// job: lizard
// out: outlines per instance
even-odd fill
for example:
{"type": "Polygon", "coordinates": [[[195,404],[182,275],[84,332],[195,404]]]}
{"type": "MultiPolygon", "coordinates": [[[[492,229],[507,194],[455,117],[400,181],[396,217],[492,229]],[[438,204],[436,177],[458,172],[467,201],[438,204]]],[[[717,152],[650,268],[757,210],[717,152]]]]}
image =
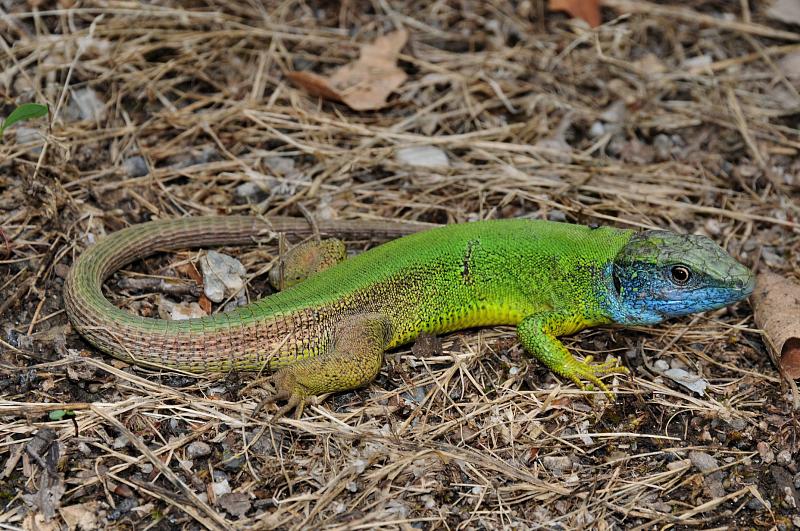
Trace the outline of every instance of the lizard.
{"type": "Polygon", "coordinates": [[[294,410],[299,417],[306,402],[316,396],[363,387],[379,373],[386,351],[414,340],[422,333],[439,334],[480,326],[514,325],[522,348],[553,372],[585,390],[587,382],[614,398],[601,376],[629,371],[615,360],[599,363],[575,358],[557,338],[590,327],[648,325],[684,315],[716,309],[744,299],[754,290],[754,275],[708,237],[657,230],[638,231],[607,226],[594,227],[544,220],[522,219],[488,220],[440,226],[394,222],[329,221],[312,224],[299,217],[204,216],[152,221],[127,227],[100,240],[77,257],[63,285],[66,312],[74,328],[98,349],[133,364],[198,372],[271,370],[275,390],[267,401],[287,401],[276,416],[294,410]],[[158,251],[190,247],[246,244],[261,236],[284,232],[309,235],[314,231],[324,235],[396,238],[331,266],[276,293],[224,313],[177,322],[141,317],[114,306],[103,294],[103,282],[120,267],[158,251]]]}

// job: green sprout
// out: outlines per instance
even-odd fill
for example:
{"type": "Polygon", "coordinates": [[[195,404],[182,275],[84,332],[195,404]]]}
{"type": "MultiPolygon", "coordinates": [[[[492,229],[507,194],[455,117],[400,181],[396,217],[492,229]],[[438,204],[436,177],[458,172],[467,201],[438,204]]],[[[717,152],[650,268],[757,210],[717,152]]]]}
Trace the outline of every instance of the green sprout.
{"type": "Polygon", "coordinates": [[[48,107],[45,105],[34,103],[26,103],[17,107],[0,125],[0,139],[6,129],[15,123],[36,118],[42,117],[47,115],[49,111],[48,107]]]}

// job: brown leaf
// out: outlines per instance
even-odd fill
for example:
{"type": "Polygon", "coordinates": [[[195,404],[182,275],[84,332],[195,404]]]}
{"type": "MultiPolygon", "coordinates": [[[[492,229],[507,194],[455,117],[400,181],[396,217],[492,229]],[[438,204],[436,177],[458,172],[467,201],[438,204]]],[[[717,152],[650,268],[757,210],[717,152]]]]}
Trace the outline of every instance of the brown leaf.
{"type": "Polygon", "coordinates": [[[312,95],[317,96],[334,101],[342,101],[341,95],[334,89],[330,86],[327,78],[311,72],[295,71],[291,71],[286,74],[289,79],[297,85],[303,88],[312,95]]]}
{"type": "Polygon", "coordinates": [[[575,18],[579,18],[587,22],[592,27],[598,27],[602,22],[600,10],[600,0],[549,0],[548,5],[548,9],[552,11],[563,11],[575,18]]]}
{"type": "Polygon", "coordinates": [[[800,284],[776,274],[767,272],[758,275],[753,297],[754,315],[757,326],[763,330],[768,340],[767,345],[773,360],[789,378],[796,379],[800,378],[800,284]]]}
{"type": "Polygon", "coordinates": [[[404,82],[407,76],[404,71],[396,66],[397,58],[407,39],[408,35],[405,30],[398,30],[378,38],[373,43],[362,46],[359,59],[341,67],[328,77],[308,72],[288,72],[287,77],[294,83],[312,94],[327,99],[344,103],[354,110],[375,110],[384,107],[390,94],[404,82]]]}
{"type": "Polygon", "coordinates": [[[199,305],[207,315],[211,315],[212,311],[212,304],[210,300],[203,293],[199,298],[198,303],[199,305]]]}
{"type": "Polygon", "coordinates": [[[203,279],[199,272],[194,264],[195,263],[187,262],[179,265],[175,267],[177,271],[186,275],[196,282],[198,286],[203,286],[203,279]]]}

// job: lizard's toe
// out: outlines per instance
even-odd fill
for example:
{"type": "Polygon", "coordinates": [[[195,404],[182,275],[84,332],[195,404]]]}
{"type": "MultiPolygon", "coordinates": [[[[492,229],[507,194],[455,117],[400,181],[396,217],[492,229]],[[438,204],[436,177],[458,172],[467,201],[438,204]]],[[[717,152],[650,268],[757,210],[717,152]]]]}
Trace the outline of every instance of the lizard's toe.
{"type": "Polygon", "coordinates": [[[593,358],[589,356],[582,361],[576,360],[565,369],[565,375],[577,385],[582,390],[590,388],[582,382],[587,381],[603,391],[610,400],[614,400],[615,396],[602,381],[599,377],[608,374],[626,374],[629,372],[627,368],[618,364],[618,360],[614,359],[601,363],[593,363],[593,358]]]}
{"type": "Polygon", "coordinates": [[[278,409],[273,416],[273,421],[277,420],[284,416],[291,411],[295,409],[295,418],[300,418],[309,395],[305,388],[297,382],[295,377],[289,371],[279,370],[272,377],[275,388],[275,392],[269,394],[259,403],[254,411],[253,416],[257,416],[264,406],[280,401],[287,400],[286,404],[278,409]]]}
{"type": "Polygon", "coordinates": [[[304,409],[306,401],[305,397],[298,394],[293,394],[288,400],[288,402],[277,411],[273,416],[272,420],[277,421],[291,411],[294,410],[296,419],[300,418],[304,409]]]}

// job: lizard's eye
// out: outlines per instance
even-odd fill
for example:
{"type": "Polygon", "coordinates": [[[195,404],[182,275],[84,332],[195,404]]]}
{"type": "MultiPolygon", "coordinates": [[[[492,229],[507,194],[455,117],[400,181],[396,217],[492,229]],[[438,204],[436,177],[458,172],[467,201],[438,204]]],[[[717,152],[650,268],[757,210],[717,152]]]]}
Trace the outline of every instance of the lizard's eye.
{"type": "Polygon", "coordinates": [[[672,282],[680,286],[686,285],[690,280],[692,275],[690,269],[684,265],[675,265],[670,268],[670,274],[672,282]]]}

